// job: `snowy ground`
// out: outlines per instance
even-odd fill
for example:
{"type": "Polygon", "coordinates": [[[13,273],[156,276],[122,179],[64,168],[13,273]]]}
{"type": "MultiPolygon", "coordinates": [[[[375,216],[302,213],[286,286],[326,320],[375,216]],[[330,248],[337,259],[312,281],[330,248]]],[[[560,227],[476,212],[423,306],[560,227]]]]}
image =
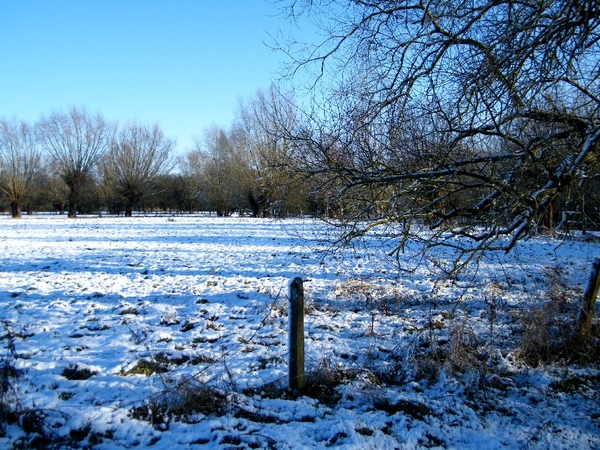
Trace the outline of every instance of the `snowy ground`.
{"type": "Polygon", "coordinates": [[[526,318],[543,311],[553,285],[571,304],[582,296],[593,259],[600,255],[600,243],[576,239],[535,238],[521,244],[509,255],[494,255],[456,280],[432,275],[445,263],[441,251],[423,261],[406,252],[401,273],[374,241],[330,254],[322,243],[330,231],[318,222],[196,217],[83,218],[72,220],[57,216],[37,216],[14,220],[0,217],[0,333],[3,359],[25,370],[14,392],[4,392],[5,403],[22,413],[18,423],[4,423],[0,448],[176,448],[312,448],[335,447],[362,449],[415,448],[600,448],[599,368],[554,364],[539,368],[528,366],[515,354],[526,318]],[[298,398],[287,392],[287,300],[289,280],[296,276],[303,276],[306,293],[306,361],[312,389],[298,398]],[[10,343],[15,345],[16,359],[10,357],[10,343]]]}

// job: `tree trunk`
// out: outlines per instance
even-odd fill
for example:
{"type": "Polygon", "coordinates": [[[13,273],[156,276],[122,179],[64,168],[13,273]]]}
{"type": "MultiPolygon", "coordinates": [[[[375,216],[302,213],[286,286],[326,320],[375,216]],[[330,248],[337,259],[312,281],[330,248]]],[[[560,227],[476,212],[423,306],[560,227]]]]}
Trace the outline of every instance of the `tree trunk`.
{"type": "Polygon", "coordinates": [[[554,211],[554,200],[551,200],[546,209],[543,211],[542,218],[542,226],[546,228],[548,231],[552,232],[554,229],[553,225],[554,211]]]}
{"type": "Polygon", "coordinates": [[[13,201],[12,203],[11,201],[11,212],[12,218],[19,219],[22,217],[22,205],[21,203],[17,201],[13,201]]]}
{"type": "Polygon", "coordinates": [[[77,198],[72,197],[69,199],[68,208],[68,218],[76,218],[77,214],[77,208],[78,204],[77,202],[77,198]]]}
{"type": "Polygon", "coordinates": [[[107,208],[110,215],[116,215],[116,216],[120,215],[121,209],[121,205],[114,201],[112,201],[107,204],[107,208]]]}
{"type": "Polygon", "coordinates": [[[132,217],[133,208],[134,204],[128,201],[127,203],[126,201],[125,213],[125,217],[132,217]]]}
{"type": "Polygon", "coordinates": [[[265,216],[265,209],[267,204],[266,195],[262,194],[255,197],[251,191],[247,195],[248,203],[249,201],[251,208],[253,217],[257,218],[261,216],[261,218],[265,216]]]}
{"type": "Polygon", "coordinates": [[[600,284],[600,257],[597,257],[592,266],[592,270],[587,288],[584,295],[582,308],[576,325],[576,332],[574,336],[574,345],[583,345],[589,341],[591,332],[591,323],[594,316],[600,284]]]}
{"type": "Polygon", "coordinates": [[[77,214],[77,209],[80,196],[81,188],[83,181],[78,177],[73,177],[77,179],[70,180],[67,184],[70,190],[69,194],[68,203],[68,218],[76,218],[77,214]]]}

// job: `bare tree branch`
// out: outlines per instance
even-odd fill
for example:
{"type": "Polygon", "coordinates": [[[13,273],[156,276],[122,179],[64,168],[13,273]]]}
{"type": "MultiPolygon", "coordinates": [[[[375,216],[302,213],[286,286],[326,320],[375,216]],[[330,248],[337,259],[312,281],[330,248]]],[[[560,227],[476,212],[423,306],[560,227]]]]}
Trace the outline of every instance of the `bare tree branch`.
{"type": "Polygon", "coordinates": [[[401,224],[399,243],[407,243],[407,237],[416,238],[417,223],[435,232],[429,245],[447,245],[456,249],[463,263],[489,249],[510,250],[518,240],[544,226],[552,227],[555,205],[567,203],[566,192],[576,192],[571,209],[582,209],[584,192],[598,166],[600,136],[600,4],[594,0],[478,0],[470,2],[403,0],[372,2],[368,0],[291,2],[294,9],[300,4],[323,27],[326,38],[305,53],[296,54],[296,69],[315,67],[314,80],[327,84],[328,94],[319,93],[322,105],[303,117],[303,126],[288,127],[284,136],[295,146],[293,167],[320,180],[319,189],[337,209],[349,239],[378,228],[401,224]]]}

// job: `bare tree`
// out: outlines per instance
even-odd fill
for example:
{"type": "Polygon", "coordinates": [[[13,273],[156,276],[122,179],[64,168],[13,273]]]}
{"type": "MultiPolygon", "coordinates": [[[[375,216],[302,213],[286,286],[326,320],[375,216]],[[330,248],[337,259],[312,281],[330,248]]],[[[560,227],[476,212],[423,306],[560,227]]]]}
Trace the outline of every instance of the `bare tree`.
{"type": "Polygon", "coordinates": [[[53,172],[48,178],[44,186],[47,197],[53,208],[57,209],[62,216],[68,210],[70,195],[70,190],[61,177],[53,172]]]}
{"type": "Polygon", "coordinates": [[[313,92],[318,101],[312,113],[305,115],[303,127],[288,130],[287,137],[296,145],[295,167],[323,178],[322,188],[337,184],[341,199],[347,204],[348,240],[375,227],[402,224],[398,250],[409,237],[418,238],[414,225],[427,222],[434,233],[427,245],[445,244],[460,250],[459,265],[488,249],[511,249],[518,240],[536,230],[545,217],[552,219],[552,206],[568,189],[587,191],[588,176],[597,164],[600,136],[600,4],[595,0],[477,0],[466,2],[404,0],[384,1],[300,0],[291,2],[291,15],[306,14],[322,28],[325,40],[310,46],[287,43],[284,49],[295,57],[294,71],[315,69],[313,92]]]}
{"type": "Polygon", "coordinates": [[[40,169],[41,163],[41,153],[35,130],[25,122],[15,120],[11,121],[2,118],[0,122],[0,190],[10,203],[12,218],[21,218],[23,205],[26,203],[34,177],[40,169]]]}
{"type": "Polygon", "coordinates": [[[245,103],[241,103],[234,128],[240,135],[239,144],[245,152],[248,162],[247,196],[253,215],[258,218],[267,215],[280,215],[290,209],[301,210],[305,203],[300,188],[301,182],[298,174],[290,170],[286,162],[290,159],[291,148],[289,143],[283,136],[282,130],[291,129],[295,118],[295,112],[292,100],[272,86],[268,91],[258,91],[256,95],[245,103]]]}
{"type": "Polygon", "coordinates": [[[191,213],[195,210],[199,209],[203,202],[206,192],[206,188],[204,180],[205,170],[205,154],[201,151],[197,149],[188,152],[179,158],[179,169],[181,174],[183,193],[182,191],[183,202],[187,211],[191,213]]]}
{"type": "Polygon", "coordinates": [[[58,172],[69,189],[68,210],[68,217],[72,218],[76,217],[82,190],[87,178],[94,169],[96,164],[109,147],[114,134],[114,127],[106,121],[99,113],[92,115],[84,108],[71,107],[66,113],[54,112],[48,117],[41,120],[39,125],[44,146],[52,160],[53,166],[58,172]]]}
{"type": "Polygon", "coordinates": [[[118,193],[125,201],[125,217],[131,217],[134,205],[140,201],[149,193],[156,178],[171,171],[173,164],[171,157],[175,142],[165,136],[158,123],[151,127],[138,124],[134,122],[130,122],[122,129],[113,143],[110,150],[109,164],[113,167],[111,172],[118,193]]]}
{"type": "Polygon", "coordinates": [[[227,216],[237,209],[242,212],[247,203],[245,192],[248,174],[248,164],[245,154],[240,151],[239,136],[235,132],[227,133],[222,127],[213,126],[204,131],[204,140],[196,143],[197,149],[203,153],[205,161],[204,172],[204,181],[208,189],[208,198],[211,210],[216,211],[218,216],[227,216]]]}
{"type": "Polygon", "coordinates": [[[97,194],[102,205],[107,209],[109,214],[119,215],[123,209],[123,200],[118,193],[116,174],[114,168],[114,162],[110,151],[103,155],[98,164],[98,179],[97,194]]]}

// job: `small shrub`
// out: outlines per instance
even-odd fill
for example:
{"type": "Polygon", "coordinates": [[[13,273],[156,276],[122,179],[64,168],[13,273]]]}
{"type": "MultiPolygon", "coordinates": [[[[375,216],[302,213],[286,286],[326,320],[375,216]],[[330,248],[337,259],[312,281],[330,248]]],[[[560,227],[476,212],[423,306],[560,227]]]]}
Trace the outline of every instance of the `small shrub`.
{"type": "Polygon", "coordinates": [[[419,445],[425,448],[444,448],[445,444],[443,440],[437,437],[432,435],[431,433],[425,432],[422,437],[418,441],[419,445]]]}
{"type": "Polygon", "coordinates": [[[148,422],[156,429],[163,431],[167,430],[169,425],[168,418],[164,408],[153,402],[149,403],[151,404],[137,406],[131,409],[129,415],[134,419],[148,422]]]}
{"type": "Polygon", "coordinates": [[[66,401],[72,398],[75,394],[74,392],[68,391],[62,391],[57,394],[60,400],[66,401]]]}
{"type": "Polygon", "coordinates": [[[174,312],[170,312],[165,314],[165,315],[161,317],[160,325],[167,326],[179,325],[181,322],[180,318],[174,312]]]}
{"type": "Polygon", "coordinates": [[[341,395],[336,390],[337,386],[351,381],[356,378],[357,372],[341,368],[334,365],[329,358],[323,358],[315,370],[311,371],[306,374],[306,383],[301,393],[315,399],[324,404],[329,405],[334,405],[341,399],[341,395]]]}
{"type": "Polygon", "coordinates": [[[432,384],[437,382],[440,374],[443,369],[448,357],[445,351],[435,350],[437,351],[419,351],[412,355],[410,359],[410,363],[414,370],[414,378],[417,380],[424,380],[432,384]]]}
{"type": "Polygon", "coordinates": [[[185,355],[176,356],[160,352],[153,357],[153,362],[157,363],[160,365],[167,366],[171,364],[178,366],[183,364],[189,361],[191,357],[185,355]]]}
{"type": "Polygon", "coordinates": [[[448,340],[439,338],[439,333],[444,325],[436,325],[439,321],[429,320],[427,327],[422,331],[427,331],[420,340],[417,340],[412,344],[413,348],[410,354],[409,360],[409,364],[412,369],[412,374],[407,374],[408,376],[412,375],[416,380],[424,380],[431,384],[437,382],[440,374],[447,365],[449,357],[448,340]]]}
{"type": "Polygon", "coordinates": [[[583,374],[571,374],[561,379],[553,381],[550,385],[550,388],[558,392],[564,392],[570,394],[574,392],[588,392],[593,394],[599,391],[600,385],[600,374],[597,373],[593,374],[585,373],[583,374]]]}
{"type": "Polygon", "coordinates": [[[164,373],[169,370],[161,364],[157,362],[150,360],[141,360],[136,363],[136,365],[127,371],[120,373],[125,376],[130,375],[141,375],[150,376],[155,373],[164,373]]]}
{"type": "Polygon", "coordinates": [[[125,308],[119,312],[119,315],[138,315],[139,313],[138,309],[135,307],[127,307],[125,308]]]}
{"type": "Polygon", "coordinates": [[[36,434],[40,436],[46,436],[45,427],[46,414],[41,410],[31,410],[27,410],[22,413],[20,417],[20,423],[21,427],[25,433],[30,434],[36,434]]]}
{"type": "Polygon", "coordinates": [[[168,404],[168,411],[175,416],[188,419],[191,415],[199,413],[206,415],[210,415],[221,416],[225,411],[228,404],[227,395],[222,391],[213,387],[192,379],[178,383],[174,388],[167,390],[168,404]]]}
{"type": "Polygon", "coordinates": [[[480,369],[485,358],[484,345],[480,340],[472,327],[468,325],[466,320],[460,324],[451,329],[449,339],[450,345],[448,359],[452,369],[457,372],[462,373],[480,369]]]}
{"type": "Polygon", "coordinates": [[[74,444],[72,436],[62,436],[55,431],[64,426],[68,420],[69,416],[62,412],[52,409],[36,409],[35,408],[22,410],[19,414],[19,425],[26,435],[22,436],[13,443],[13,448],[19,449],[77,448],[74,444]]]}
{"type": "Polygon", "coordinates": [[[390,402],[390,400],[386,398],[380,399],[374,402],[375,407],[386,412],[391,415],[398,413],[401,413],[409,416],[415,419],[423,421],[426,416],[434,414],[432,411],[427,405],[422,402],[418,402],[406,399],[401,399],[395,402],[390,402]]]}
{"type": "Polygon", "coordinates": [[[87,368],[81,368],[76,365],[69,365],[65,367],[62,373],[62,376],[69,380],[85,380],[97,374],[97,372],[94,372],[87,368]]]}
{"type": "Polygon", "coordinates": [[[196,414],[203,414],[209,416],[221,416],[226,412],[228,405],[228,398],[225,392],[193,379],[187,379],[169,386],[165,386],[164,390],[145,405],[134,408],[131,412],[132,417],[150,422],[155,428],[163,430],[168,428],[168,423],[172,419],[191,421],[196,414]]]}
{"type": "Polygon", "coordinates": [[[550,363],[558,359],[565,359],[572,356],[567,348],[573,334],[574,324],[573,318],[576,317],[576,306],[569,304],[568,299],[575,296],[566,283],[560,269],[555,268],[547,270],[546,277],[548,286],[545,295],[546,300],[522,316],[522,331],[521,340],[517,353],[529,364],[535,366],[546,363],[550,363]]]}
{"type": "Polygon", "coordinates": [[[211,356],[199,354],[191,358],[190,362],[192,365],[205,364],[212,364],[216,362],[217,360],[211,356]]]}
{"type": "MultiPolygon", "coordinates": [[[[270,319],[284,317],[288,317],[288,305],[287,301],[284,300],[280,301],[274,301],[271,306],[268,315],[266,319],[270,319]]],[[[305,313],[309,312],[307,309],[311,302],[305,301],[305,313]]]]}
{"type": "Polygon", "coordinates": [[[78,429],[72,429],[69,434],[70,438],[75,442],[81,442],[89,436],[91,431],[91,424],[88,422],[82,425],[82,427],[78,429]]]}
{"type": "Polygon", "coordinates": [[[191,330],[195,328],[196,324],[192,322],[186,321],[185,321],[181,329],[182,332],[186,332],[191,330]]]}
{"type": "Polygon", "coordinates": [[[259,396],[263,398],[276,399],[289,399],[293,398],[290,394],[282,380],[271,382],[266,384],[259,387],[247,388],[241,392],[245,395],[251,397],[255,396],[259,396]]]}
{"type": "Polygon", "coordinates": [[[559,321],[555,310],[551,304],[545,304],[534,308],[527,314],[523,318],[523,327],[521,340],[518,351],[519,356],[532,366],[537,366],[544,363],[549,363],[559,358],[564,348],[563,344],[565,335],[564,324],[559,321]]]}

